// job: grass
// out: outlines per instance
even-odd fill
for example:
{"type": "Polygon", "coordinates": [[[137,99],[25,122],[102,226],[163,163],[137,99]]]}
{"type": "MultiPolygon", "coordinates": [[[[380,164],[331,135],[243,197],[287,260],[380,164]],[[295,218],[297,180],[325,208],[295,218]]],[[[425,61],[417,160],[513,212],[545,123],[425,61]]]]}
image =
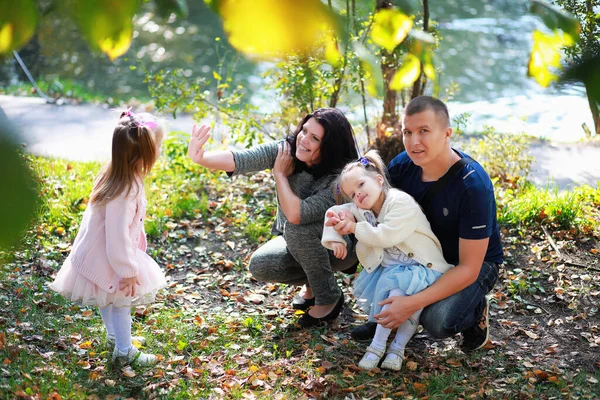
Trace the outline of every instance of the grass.
{"type": "MultiPolygon", "coordinates": [[[[41,79],[35,82],[41,91],[50,98],[55,99],[65,99],[76,103],[105,104],[115,106],[122,104],[127,104],[131,97],[130,95],[116,96],[108,96],[102,93],[94,91],[82,84],[73,80],[63,79],[55,79],[51,81],[41,79]]],[[[38,95],[34,87],[29,83],[24,82],[3,87],[0,87],[0,94],[4,95],[23,96],[33,96],[37,97],[38,95]]],[[[146,103],[151,101],[150,97],[137,99],[139,101],[146,103]]]]}
{"type": "Polygon", "coordinates": [[[566,229],[577,228],[586,233],[593,231],[596,227],[595,219],[598,215],[598,206],[600,202],[598,196],[599,190],[586,186],[578,187],[571,191],[560,192],[555,188],[539,189],[529,184],[518,190],[510,189],[498,191],[498,206],[499,210],[498,217],[499,223],[505,225],[522,225],[527,226],[550,225],[558,229],[566,229]]]}
{"type": "MultiPolygon", "coordinates": [[[[183,399],[214,398],[242,399],[357,398],[425,398],[436,399],[475,398],[598,398],[600,371],[567,371],[545,367],[526,367],[511,348],[498,346],[488,351],[468,356],[443,342],[429,342],[419,335],[410,343],[402,373],[359,371],[356,366],[365,346],[349,340],[350,324],[342,317],[341,326],[296,332],[293,312],[287,306],[294,290],[284,285],[262,284],[253,281],[245,266],[250,253],[268,238],[275,209],[274,185],[267,174],[233,179],[198,168],[188,160],[182,138],[174,134],[165,144],[163,155],[145,184],[149,207],[146,227],[150,241],[149,252],[165,269],[170,278],[169,288],[160,293],[157,303],[134,309],[133,333],[148,338],[144,349],[162,355],[160,363],[154,368],[121,369],[111,364],[100,317],[95,308],[75,305],[49,290],[47,286],[63,261],[76,234],[94,178],[101,166],[96,163],[79,163],[32,157],[31,162],[40,180],[42,200],[37,219],[18,250],[0,253],[0,398],[148,398],[183,399]]],[[[552,229],[574,230],[598,236],[600,188],[583,187],[567,194],[526,186],[502,190],[498,193],[499,219],[503,229],[530,232],[543,224],[552,229]]],[[[545,296],[538,280],[547,276],[512,267],[506,288],[510,299],[533,294],[545,296]]]]}

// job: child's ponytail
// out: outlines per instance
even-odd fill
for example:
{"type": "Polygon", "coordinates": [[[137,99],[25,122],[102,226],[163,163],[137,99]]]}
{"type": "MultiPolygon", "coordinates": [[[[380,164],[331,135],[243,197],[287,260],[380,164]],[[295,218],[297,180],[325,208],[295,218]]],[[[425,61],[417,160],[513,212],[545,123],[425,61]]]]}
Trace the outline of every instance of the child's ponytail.
{"type": "Polygon", "coordinates": [[[149,173],[158,156],[160,142],[162,141],[164,129],[150,114],[142,114],[136,115],[128,110],[123,112],[113,132],[111,162],[104,167],[96,181],[89,201],[97,205],[102,205],[124,192],[129,193],[137,177],[142,178],[149,173]]]}

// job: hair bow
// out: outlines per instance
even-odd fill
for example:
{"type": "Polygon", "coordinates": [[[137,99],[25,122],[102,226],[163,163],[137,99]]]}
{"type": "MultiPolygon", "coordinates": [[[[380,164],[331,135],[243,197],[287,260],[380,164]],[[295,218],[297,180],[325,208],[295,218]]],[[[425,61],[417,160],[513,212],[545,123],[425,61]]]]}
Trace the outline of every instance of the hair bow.
{"type": "Polygon", "coordinates": [[[137,120],[136,114],[132,111],[132,107],[128,107],[122,114],[121,117],[126,116],[127,116],[134,122],[135,122],[138,127],[145,127],[151,130],[153,130],[157,127],[157,123],[153,121],[141,121],[137,120]]]}

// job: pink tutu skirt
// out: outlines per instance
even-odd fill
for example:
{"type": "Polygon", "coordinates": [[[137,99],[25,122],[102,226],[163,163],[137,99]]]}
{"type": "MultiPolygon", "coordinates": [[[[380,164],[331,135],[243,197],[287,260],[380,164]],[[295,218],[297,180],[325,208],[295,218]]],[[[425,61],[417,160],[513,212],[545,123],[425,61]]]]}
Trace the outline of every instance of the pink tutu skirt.
{"type": "Polygon", "coordinates": [[[65,262],[54,280],[49,286],[49,288],[59,293],[69,300],[86,305],[104,307],[111,304],[117,307],[128,307],[145,304],[150,304],[155,301],[156,293],[167,285],[164,274],[156,262],[143,251],[136,251],[136,257],[139,267],[139,272],[138,277],[140,284],[135,286],[136,296],[125,296],[123,291],[118,290],[112,293],[105,291],[79,273],[71,264],[69,259],[65,262]]]}

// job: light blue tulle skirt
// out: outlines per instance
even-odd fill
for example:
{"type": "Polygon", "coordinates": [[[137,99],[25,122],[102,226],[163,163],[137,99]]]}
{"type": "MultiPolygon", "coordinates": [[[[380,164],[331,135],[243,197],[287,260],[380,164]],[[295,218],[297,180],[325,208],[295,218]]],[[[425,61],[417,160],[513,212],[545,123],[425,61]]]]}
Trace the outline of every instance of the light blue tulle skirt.
{"type": "Polygon", "coordinates": [[[370,274],[364,268],[354,282],[354,296],[357,300],[357,304],[362,311],[369,314],[369,320],[374,320],[373,316],[381,311],[382,307],[377,304],[388,297],[391,289],[400,289],[408,295],[412,295],[423,290],[435,282],[442,274],[429,268],[419,265],[409,265],[399,264],[385,267],[379,266],[370,274]]]}

